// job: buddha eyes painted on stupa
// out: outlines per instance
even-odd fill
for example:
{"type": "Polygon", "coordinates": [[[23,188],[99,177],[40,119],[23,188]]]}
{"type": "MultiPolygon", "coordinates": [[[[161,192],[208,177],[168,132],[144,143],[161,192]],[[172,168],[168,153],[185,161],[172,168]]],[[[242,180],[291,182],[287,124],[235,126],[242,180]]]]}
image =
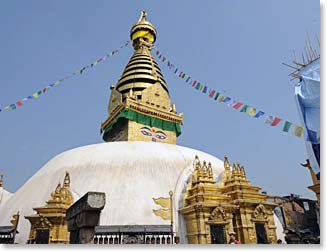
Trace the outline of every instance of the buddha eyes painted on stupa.
{"type": "Polygon", "coordinates": [[[140,132],[145,136],[152,137],[152,141],[155,142],[158,140],[164,140],[168,137],[167,136],[163,131],[157,130],[155,128],[143,127],[140,130],[140,132]]]}

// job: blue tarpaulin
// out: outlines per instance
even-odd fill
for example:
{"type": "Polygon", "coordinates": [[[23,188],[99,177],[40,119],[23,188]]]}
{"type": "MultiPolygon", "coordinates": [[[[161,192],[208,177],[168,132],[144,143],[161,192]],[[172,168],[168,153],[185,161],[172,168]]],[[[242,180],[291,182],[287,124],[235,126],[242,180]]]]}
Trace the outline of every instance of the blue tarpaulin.
{"type": "Polygon", "coordinates": [[[316,173],[320,172],[320,58],[319,58],[302,68],[298,73],[301,76],[300,81],[295,87],[295,97],[298,110],[299,111],[302,125],[305,129],[306,137],[306,147],[309,159],[312,167],[316,173]]]}

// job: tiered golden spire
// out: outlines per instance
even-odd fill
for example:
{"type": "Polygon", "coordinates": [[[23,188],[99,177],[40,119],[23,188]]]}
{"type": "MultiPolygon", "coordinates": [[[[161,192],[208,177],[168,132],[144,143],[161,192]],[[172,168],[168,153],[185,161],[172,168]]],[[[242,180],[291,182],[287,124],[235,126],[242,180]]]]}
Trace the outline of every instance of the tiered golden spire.
{"type": "Polygon", "coordinates": [[[151,54],[151,50],[156,39],[157,32],[153,24],[150,23],[147,19],[147,13],[143,10],[139,19],[138,22],[133,25],[130,32],[130,36],[133,42],[133,46],[135,51],[129,62],[125,68],[117,84],[116,89],[125,96],[132,90],[133,90],[135,96],[140,95],[142,91],[146,88],[151,86],[156,83],[159,82],[162,86],[168,93],[168,88],[160,69],[158,65],[151,54]]]}

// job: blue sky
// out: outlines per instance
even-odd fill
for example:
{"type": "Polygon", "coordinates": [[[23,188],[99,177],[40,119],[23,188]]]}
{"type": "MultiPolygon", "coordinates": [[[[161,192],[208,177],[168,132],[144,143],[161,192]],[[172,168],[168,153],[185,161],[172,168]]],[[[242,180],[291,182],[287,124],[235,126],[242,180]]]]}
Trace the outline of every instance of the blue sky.
{"type": "MultiPolygon", "coordinates": [[[[1,32],[0,49],[0,104],[1,108],[31,94],[104,55],[123,44],[129,37],[129,30],[139,17],[140,10],[144,8],[148,11],[148,19],[156,26],[158,33],[156,46],[176,65],[194,78],[217,90],[225,91],[227,95],[269,113],[296,123],[300,122],[293,94],[296,81],[290,81],[290,68],[283,66],[281,62],[292,63],[294,49],[298,55],[303,51],[307,32],[316,48],[315,36],[319,37],[320,21],[319,1],[305,0],[244,1],[238,0],[196,1],[62,1],[0,1],[0,28],[1,32]]],[[[14,111],[0,113],[0,173],[5,173],[5,188],[14,192],[50,159],[61,152],[75,147],[102,142],[99,132],[101,122],[106,119],[110,83],[116,83],[133,51],[130,45],[117,55],[88,71],[65,82],[37,100],[28,102],[22,107],[14,111]]],[[[281,126],[269,127],[261,120],[255,119],[215,102],[187,85],[158,60],[168,85],[172,101],[176,103],[178,112],[184,112],[185,122],[177,144],[202,150],[220,158],[227,154],[232,162],[238,161],[245,166],[249,180],[273,195],[299,194],[314,199],[314,194],[305,187],[312,184],[308,171],[298,164],[307,158],[303,140],[282,132],[281,126]]]]}

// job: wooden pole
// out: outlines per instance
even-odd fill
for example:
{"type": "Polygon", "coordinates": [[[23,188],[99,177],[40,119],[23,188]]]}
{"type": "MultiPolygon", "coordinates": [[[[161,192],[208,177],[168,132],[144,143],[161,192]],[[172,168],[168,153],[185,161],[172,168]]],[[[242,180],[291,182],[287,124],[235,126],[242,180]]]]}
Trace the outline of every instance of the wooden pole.
{"type": "Polygon", "coordinates": [[[170,207],[171,211],[171,243],[172,245],[174,241],[173,234],[173,192],[171,191],[169,191],[170,199],[170,203],[171,209],[170,207]]]}

